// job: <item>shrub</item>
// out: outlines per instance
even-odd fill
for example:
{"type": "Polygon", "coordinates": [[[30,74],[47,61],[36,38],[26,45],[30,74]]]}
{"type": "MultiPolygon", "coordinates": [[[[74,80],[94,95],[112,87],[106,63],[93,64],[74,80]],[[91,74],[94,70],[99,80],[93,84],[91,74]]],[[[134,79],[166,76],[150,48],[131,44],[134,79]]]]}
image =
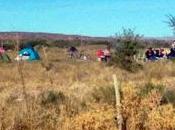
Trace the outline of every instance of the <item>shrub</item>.
{"type": "Polygon", "coordinates": [[[96,106],[95,110],[91,110],[85,113],[80,113],[82,114],[78,115],[71,120],[66,120],[65,125],[67,127],[62,129],[69,130],[116,130],[116,122],[114,117],[115,113],[115,109],[112,107],[108,105],[106,106],[96,106]]]}
{"type": "Polygon", "coordinates": [[[38,98],[38,101],[40,105],[45,106],[46,109],[50,107],[56,109],[57,109],[58,112],[62,110],[62,114],[63,112],[66,116],[71,117],[76,115],[81,111],[85,110],[87,106],[86,107],[86,102],[84,100],[82,101],[74,96],[65,96],[64,93],[60,92],[51,91],[51,90],[49,91],[45,91],[40,94],[38,98]]]}
{"type": "Polygon", "coordinates": [[[162,103],[165,104],[170,103],[175,106],[175,90],[169,90],[165,91],[165,92],[162,98],[162,103]]]}
{"type": "Polygon", "coordinates": [[[138,52],[138,48],[139,50],[138,46],[139,40],[141,36],[137,34],[134,34],[134,31],[131,29],[123,29],[123,34],[122,32],[121,36],[117,37],[118,39],[115,43],[115,53],[112,59],[113,63],[115,63],[120,67],[126,70],[133,72],[137,70],[142,66],[136,62],[134,58],[134,57],[138,52]]]}
{"type": "Polygon", "coordinates": [[[64,114],[68,117],[73,117],[77,115],[81,112],[85,111],[87,109],[87,105],[85,100],[80,99],[72,95],[73,96],[68,97],[64,104],[64,110],[62,112],[64,111],[64,114]]]}
{"type": "Polygon", "coordinates": [[[101,102],[102,103],[106,103],[111,105],[115,105],[115,90],[113,86],[107,86],[103,87],[95,88],[92,93],[92,96],[95,101],[99,103],[101,102]]]}
{"type": "Polygon", "coordinates": [[[12,130],[30,130],[30,126],[21,119],[16,119],[14,122],[13,127],[12,125],[12,130]]]}
{"type": "Polygon", "coordinates": [[[139,93],[139,94],[141,97],[145,97],[150,93],[152,92],[150,91],[155,91],[161,94],[161,102],[162,106],[164,104],[172,103],[170,104],[175,105],[175,90],[172,89],[166,90],[164,85],[159,85],[161,84],[156,85],[152,83],[148,83],[142,88],[141,89],[139,93]]]}
{"type": "MultiPolygon", "coordinates": [[[[159,108],[166,108],[166,105],[161,105],[161,100],[163,93],[164,87],[161,85],[155,85],[151,83],[149,83],[144,86],[145,87],[140,89],[139,87],[132,87],[132,85],[127,85],[122,87],[122,96],[123,94],[122,103],[122,113],[124,120],[124,125],[127,129],[136,130],[150,129],[155,129],[159,130],[157,128],[161,129],[161,126],[157,126],[157,124],[165,123],[167,124],[165,125],[163,124],[162,125],[163,127],[162,128],[166,128],[166,126],[167,125],[170,125],[175,121],[171,120],[173,121],[169,121],[169,118],[172,117],[170,114],[174,115],[174,112],[172,107],[171,110],[167,108],[166,110],[168,114],[169,117],[166,118],[166,114],[165,113],[158,115],[159,117],[157,118],[157,115],[154,113],[159,113],[159,109],[161,114],[162,109],[161,111],[159,108]],[[153,117],[156,120],[152,120],[153,117]],[[154,115],[154,117],[151,116],[154,115]]],[[[174,130],[174,126],[168,126],[167,128],[173,128],[174,130]]]]}
{"type": "Polygon", "coordinates": [[[174,107],[173,109],[172,105],[162,105],[164,106],[159,106],[159,107],[151,111],[148,115],[148,117],[146,121],[145,125],[148,130],[174,130],[175,128],[175,118],[174,107]]]}
{"type": "Polygon", "coordinates": [[[66,97],[62,92],[48,91],[44,91],[44,92],[40,94],[38,100],[41,105],[56,104],[61,104],[65,101],[66,97]]]}
{"type": "Polygon", "coordinates": [[[162,94],[163,95],[165,88],[165,86],[161,85],[157,84],[159,85],[156,85],[152,83],[149,83],[145,84],[145,86],[143,88],[142,87],[139,93],[140,96],[143,97],[147,96],[150,92],[154,90],[162,94]]]}

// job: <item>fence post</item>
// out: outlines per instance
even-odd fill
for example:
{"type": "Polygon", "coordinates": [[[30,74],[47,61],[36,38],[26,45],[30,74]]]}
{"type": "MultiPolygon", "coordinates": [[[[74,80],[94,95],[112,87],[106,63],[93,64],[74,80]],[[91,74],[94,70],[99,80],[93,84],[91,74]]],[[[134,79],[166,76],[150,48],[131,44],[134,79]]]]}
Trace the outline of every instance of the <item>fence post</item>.
{"type": "Polygon", "coordinates": [[[48,56],[46,52],[46,48],[44,47],[42,47],[45,59],[45,64],[43,61],[43,64],[46,70],[47,76],[49,79],[49,81],[52,88],[53,86],[53,80],[51,75],[52,75],[50,70],[52,66],[51,67],[48,59],[48,56]]]}
{"type": "Polygon", "coordinates": [[[119,84],[119,80],[118,82],[117,78],[115,74],[113,75],[114,85],[115,91],[116,101],[117,115],[118,129],[121,130],[122,130],[123,120],[123,118],[121,112],[121,106],[120,97],[119,84]]]}

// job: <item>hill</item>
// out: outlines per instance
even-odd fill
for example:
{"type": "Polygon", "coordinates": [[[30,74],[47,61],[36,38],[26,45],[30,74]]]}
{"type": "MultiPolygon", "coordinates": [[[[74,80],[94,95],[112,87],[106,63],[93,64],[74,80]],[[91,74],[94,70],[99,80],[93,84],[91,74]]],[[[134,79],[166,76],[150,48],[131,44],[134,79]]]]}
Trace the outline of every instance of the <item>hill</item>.
{"type": "MultiPolygon", "coordinates": [[[[66,47],[71,45],[76,46],[78,46],[82,44],[83,43],[97,45],[105,45],[111,43],[116,43],[117,41],[114,42],[114,37],[96,37],[77,35],[70,35],[51,33],[32,32],[0,32],[0,43],[7,49],[13,49],[14,47],[14,43],[16,43],[16,40],[19,40],[21,45],[29,41],[33,43],[33,45],[45,45],[61,47],[66,47]]],[[[173,39],[175,39],[174,37],[143,37],[143,38],[139,40],[140,46],[140,47],[144,48],[153,47],[169,47],[171,44],[173,39]]]]}
{"type": "Polygon", "coordinates": [[[112,38],[106,37],[92,37],[88,36],[74,35],[57,34],[55,33],[42,33],[38,32],[40,33],[34,32],[0,32],[0,40],[15,40],[17,38],[21,40],[35,40],[39,39],[50,40],[76,40],[78,39],[85,40],[89,41],[87,40],[100,41],[109,40],[112,38]]]}

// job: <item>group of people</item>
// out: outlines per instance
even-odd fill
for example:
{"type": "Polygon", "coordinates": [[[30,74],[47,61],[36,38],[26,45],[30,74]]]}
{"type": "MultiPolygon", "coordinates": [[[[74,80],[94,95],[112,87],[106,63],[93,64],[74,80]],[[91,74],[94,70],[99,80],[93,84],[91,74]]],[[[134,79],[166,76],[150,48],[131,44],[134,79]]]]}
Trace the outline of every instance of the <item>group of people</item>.
{"type": "Polygon", "coordinates": [[[164,50],[166,49],[160,48],[156,49],[148,48],[145,53],[146,58],[147,60],[151,60],[152,61],[166,58],[169,59],[175,59],[175,42],[174,40],[173,44],[172,44],[170,49],[169,50],[169,51],[164,50]]]}
{"type": "MultiPolygon", "coordinates": [[[[98,49],[96,52],[96,56],[98,61],[101,62],[109,62],[111,59],[111,53],[110,48],[108,45],[106,49],[98,49]]],[[[77,60],[77,58],[85,60],[88,60],[88,56],[78,51],[78,49],[72,46],[70,48],[69,47],[67,51],[69,56],[72,60],[72,58],[76,58],[77,60]]]]}
{"type": "MultiPolygon", "coordinates": [[[[175,40],[168,52],[166,49],[160,48],[152,49],[154,48],[148,48],[145,53],[145,56],[147,60],[153,61],[166,58],[169,59],[175,59],[175,40]]],[[[20,60],[28,60],[30,61],[35,60],[39,60],[40,58],[39,54],[29,43],[27,46],[20,50],[15,60],[19,61],[20,60]]],[[[100,62],[104,62],[108,63],[111,59],[111,53],[110,46],[108,46],[104,49],[98,49],[96,52],[96,56],[98,61],[100,62]]],[[[79,52],[77,48],[73,46],[72,46],[70,47],[69,47],[68,51],[70,58],[78,58],[84,60],[88,60],[88,56],[79,52]]],[[[2,47],[0,47],[0,60],[9,61],[11,61],[10,60],[9,56],[5,53],[5,49],[2,47]]]]}
{"type": "Polygon", "coordinates": [[[67,51],[69,56],[71,59],[80,59],[85,61],[88,60],[88,56],[83,53],[85,52],[81,51],[79,52],[77,48],[73,46],[70,47],[70,49],[69,47],[67,51]]]}
{"type": "Polygon", "coordinates": [[[149,60],[157,60],[165,57],[166,54],[164,53],[164,49],[158,49],[160,48],[156,49],[148,48],[145,53],[146,59],[149,60]]]}

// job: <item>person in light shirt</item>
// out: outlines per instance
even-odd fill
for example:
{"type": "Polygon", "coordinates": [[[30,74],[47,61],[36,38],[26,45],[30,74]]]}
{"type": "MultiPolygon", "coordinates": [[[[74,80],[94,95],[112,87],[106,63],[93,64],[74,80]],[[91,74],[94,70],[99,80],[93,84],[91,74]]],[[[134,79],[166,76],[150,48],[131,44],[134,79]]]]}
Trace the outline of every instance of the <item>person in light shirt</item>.
{"type": "Polygon", "coordinates": [[[175,49],[175,40],[174,40],[171,46],[171,47],[175,49]]]}
{"type": "Polygon", "coordinates": [[[170,52],[167,56],[168,59],[175,59],[175,40],[174,40],[171,46],[170,51],[170,52]]]}
{"type": "Polygon", "coordinates": [[[110,62],[111,58],[111,53],[109,45],[105,50],[103,50],[105,58],[105,60],[108,64],[110,62]]]}

